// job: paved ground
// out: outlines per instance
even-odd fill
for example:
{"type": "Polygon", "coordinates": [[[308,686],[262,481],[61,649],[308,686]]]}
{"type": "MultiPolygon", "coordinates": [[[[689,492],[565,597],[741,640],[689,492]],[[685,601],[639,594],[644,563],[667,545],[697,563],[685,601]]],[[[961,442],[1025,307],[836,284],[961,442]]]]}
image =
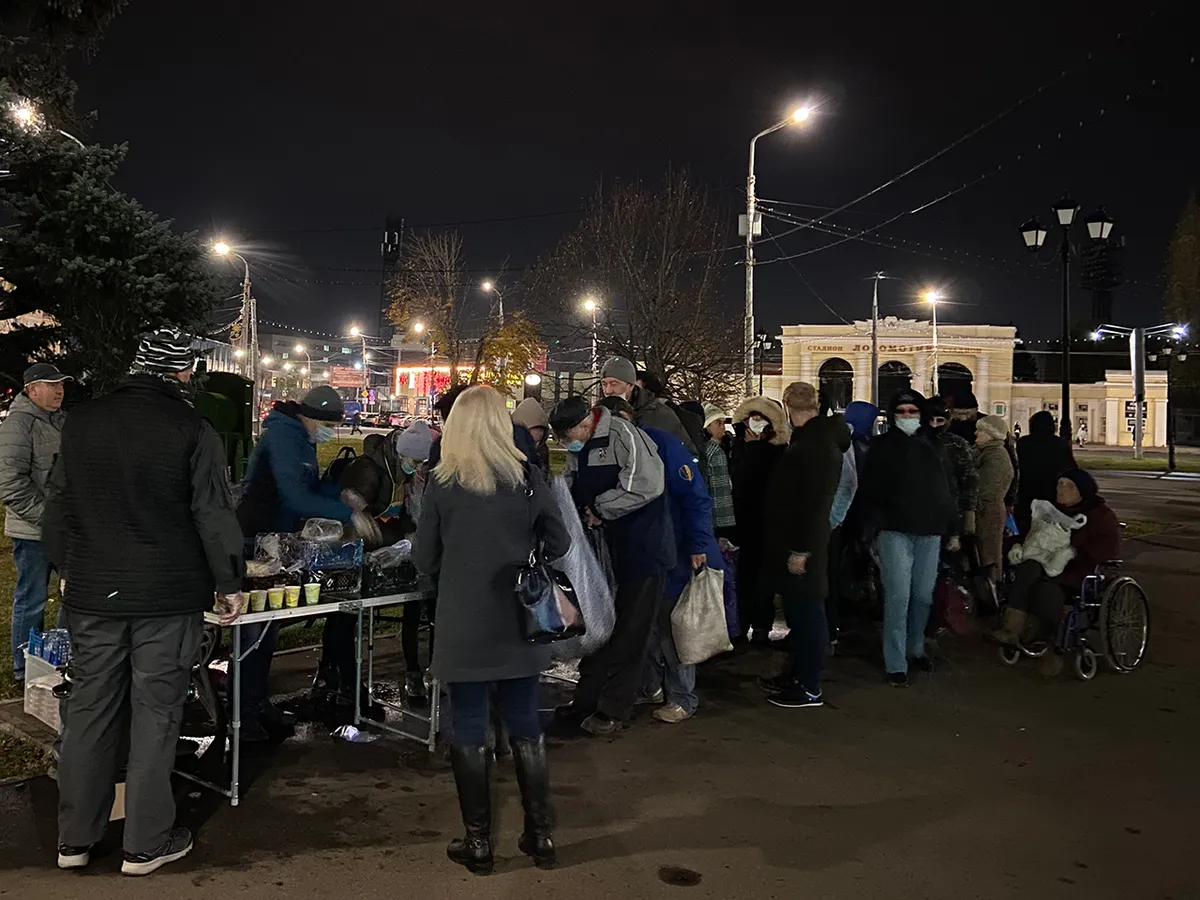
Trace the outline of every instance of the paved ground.
{"type": "MultiPolygon", "coordinates": [[[[200,831],[199,845],[188,861],[145,881],[121,880],[116,853],[97,860],[84,876],[53,870],[55,785],[44,779],[20,788],[0,788],[0,894],[61,900],[131,900],[234,895],[248,898],[501,897],[657,898],[665,896],[783,898],[1064,898],[1162,900],[1200,897],[1200,877],[1193,860],[1200,791],[1194,752],[1200,729],[1200,612],[1192,599],[1200,565],[1200,537],[1184,530],[1159,543],[1132,542],[1125,555],[1153,598],[1155,618],[1150,662],[1134,675],[1043,683],[1030,668],[1004,669],[976,641],[947,642],[944,668],[903,693],[882,686],[874,666],[857,658],[832,662],[825,709],[790,713],[765,706],[751,679],[776,664],[772,658],[745,655],[704,671],[702,715],[676,728],[644,722],[610,743],[555,739],[552,749],[563,868],[541,874],[515,855],[519,813],[512,771],[502,766],[502,857],[494,878],[473,879],[444,860],[444,844],[459,828],[453,788],[444,763],[390,743],[336,744],[319,728],[252,760],[255,778],[239,810],[181,788],[181,817],[200,831]]],[[[293,655],[287,667],[301,674],[310,661],[293,655]]]]}
{"type": "Polygon", "coordinates": [[[1200,475],[1190,474],[1157,475],[1149,473],[1133,472],[1128,473],[1099,471],[1094,473],[1104,496],[1121,518],[1171,524],[1200,523],[1200,475]]]}

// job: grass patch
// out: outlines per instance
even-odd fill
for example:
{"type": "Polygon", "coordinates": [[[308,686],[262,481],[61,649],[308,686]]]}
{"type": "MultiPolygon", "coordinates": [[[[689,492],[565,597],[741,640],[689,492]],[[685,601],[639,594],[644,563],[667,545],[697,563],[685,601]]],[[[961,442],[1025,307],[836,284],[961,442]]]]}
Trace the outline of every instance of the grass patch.
{"type": "Polygon", "coordinates": [[[31,742],[16,738],[6,733],[0,732],[0,782],[7,779],[33,777],[46,773],[48,765],[48,756],[41,747],[31,742]]]}
{"type": "MultiPolygon", "coordinates": [[[[1114,454],[1076,454],[1076,462],[1084,469],[1101,471],[1110,470],[1167,473],[1167,459],[1162,457],[1152,457],[1136,460],[1130,455],[1114,454]]],[[[1186,473],[1200,473],[1200,459],[1189,456],[1179,455],[1175,471],[1186,473]]]]}
{"type": "Polygon", "coordinates": [[[1167,531],[1171,526],[1163,523],[1144,520],[1127,520],[1124,523],[1123,537],[1130,539],[1135,539],[1167,531]]]}

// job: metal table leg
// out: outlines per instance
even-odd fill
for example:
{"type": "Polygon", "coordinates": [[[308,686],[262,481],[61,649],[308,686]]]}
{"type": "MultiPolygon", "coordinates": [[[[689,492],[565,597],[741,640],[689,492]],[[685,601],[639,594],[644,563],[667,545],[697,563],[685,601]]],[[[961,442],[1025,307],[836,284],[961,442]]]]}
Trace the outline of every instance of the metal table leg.
{"type": "Polygon", "coordinates": [[[232,630],[231,643],[231,655],[233,666],[233,686],[231,736],[232,772],[231,776],[230,797],[231,805],[235,807],[239,804],[240,756],[242,663],[241,644],[241,625],[235,623],[232,630]]]}

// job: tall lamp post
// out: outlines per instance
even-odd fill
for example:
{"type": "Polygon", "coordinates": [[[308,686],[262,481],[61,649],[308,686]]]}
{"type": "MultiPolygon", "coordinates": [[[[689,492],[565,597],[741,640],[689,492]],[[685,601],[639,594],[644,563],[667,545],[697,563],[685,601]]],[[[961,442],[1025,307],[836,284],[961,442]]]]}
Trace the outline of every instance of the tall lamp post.
{"type": "Polygon", "coordinates": [[[593,391],[599,393],[599,376],[598,341],[598,325],[597,318],[599,307],[599,303],[596,298],[589,296],[583,300],[583,309],[591,315],[591,370],[593,381],[593,391]]]}
{"type": "Polygon", "coordinates": [[[350,330],[351,337],[360,338],[361,346],[361,367],[363,374],[362,388],[364,405],[365,410],[365,401],[369,393],[369,386],[370,382],[367,347],[367,335],[356,326],[352,326],[350,330]]]}
{"type": "MultiPolygon", "coordinates": [[[[1158,354],[1153,354],[1148,358],[1154,362],[1159,355],[1165,358],[1167,377],[1167,400],[1166,404],[1167,426],[1166,432],[1168,451],[1168,472],[1173,472],[1177,469],[1176,454],[1176,431],[1173,404],[1173,370],[1176,363],[1182,364],[1188,359],[1188,353],[1182,349],[1177,352],[1169,345],[1160,350],[1158,354]]],[[[1181,337],[1185,333],[1181,328],[1176,335],[1181,337]]]]}
{"type": "MultiPolygon", "coordinates": [[[[305,357],[307,365],[299,370],[299,373],[302,377],[308,375],[312,367],[312,360],[306,348],[303,344],[297,344],[294,349],[297,354],[301,354],[305,357]]],[[[305,386],[307,379],[301,378],[301,389],[305,386]]]]}
{"type": "Polygon", "coordinates": [[[789,116],[755,135],[750,141],[747,186],[747,210],[745,215],[739,217],[739,235],[745,237],[745,311],[744,334],[744,365],[745,371],[744,390],[748,397],[753,392],[753,383],[755,328],[753,289],[754,252],[753,247],[754,238],[761,234],[761,218],[756,209],[755,178],[755,156],[757,140],[788,126],[805,122],[810,118],[812,110],[808,105],[797,109],[789,116]]]}
{"type": "Polygon", "coordinates": [[[494,293],[497,299],[498,305],[498,317],[500,326],[503,327],[504,321],[504,303],[502,293],[499,287],[492,280],[484,280],[480,286],[485,293],[494,293]]]}
{"type": "Polygon", "coordinates": [[[765,352],[774,349],[775,343],[767,333],[756,333],[753,345],[757,355],[758,381],[758,395],[763,396],[764,376],[764,364],[765,352]]]}
{"type": "MultiPolygon", "coordinates": [[[[1060,254],[1062,275],[1062,391],[1060,415],[1060,432],[1066,440],[1071,441],[1071,422],[1073,415],[1070,402],[1070,266],[1072,251],[1070,233],[1080,206],[1065,192],[1053,209],[1061,234],[1060,254]]],[[[1020,229],[1024,243],[1028,250],[1035,253],[1043,247],[1049,230],[1034,216],[1023,224],[1020,229]]],[[[1089,236],[1094,241],[1108,241],[1114,223],[1101,207],[1087,218],[1086,225],[1089,236]]]]}
{"type": "Polygon", "coordinates": [[[250,269],[247,259],[232,248],[230,244],[222,240],[213,244],[213,252],[218,256],[235,258],[243,263],[244,273],[242,288],[242,308],[240,317],[241,327],[236,355],[243,362],[243,370],[241,374],[253,383],[252,400],[254,428],[258,429],[260,400],[258,372],[259,354],[256,303],[251,291],[250,269]]]}
{"type": "Polygon", "coordinates": [[[923,293],[923,300],[930,305],[932,313],[932,354],[933,370],[931,380],[932,396],[939,396],[940,390],[938,339],[937,310],[938,303],[941,299],[940,293],[935,290],[928,290],[923,293]]]}
{"type": "MultiPolygon", "coordinates": [[[[1091,335],[1095,341],[1107,336],[1127,336],[1129,340],[1134,398],[1133,432],[1134,446],[1134,459],[1143,459],[1145,401],[1146,338],[1170,335],[1176,340],[1182,340],[1186,335],[1187,327],[1173,322],[1151,327],[1128,327],[1103,324],[1091,335]]],[[[1168,417],[1169,465],[1174,466],[1173,425],[1170,403],[1170,373],[1168,368],[1168,417]]]]}

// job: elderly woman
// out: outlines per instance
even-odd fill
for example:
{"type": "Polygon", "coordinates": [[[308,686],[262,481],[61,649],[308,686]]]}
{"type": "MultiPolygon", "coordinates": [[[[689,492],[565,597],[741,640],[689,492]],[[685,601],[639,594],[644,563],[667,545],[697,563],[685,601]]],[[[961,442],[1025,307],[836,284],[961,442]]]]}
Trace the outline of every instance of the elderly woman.
{"type": "Polygon", "coordinates": [[[975,520],[981,566],[991,566],[989,573],[993,581],[999,580],[1002,573],[1004,528],[1007,513],[1005,499],[1013,481],[1014,469],[1005,446],[1008,430],[1007,422],[999,416],[981,416],[976,423],[975,455],[978,478],[978,491],[975,520]]]}
{"type": "Polygon", "coordinates": [[[570,540],[544,476],[514,444],[513,427],[500,394],[490,387],[477,386],[463,393],[451,411],[441,441],[441,461],[432,471],[423,501],[413,558],[419,570],[437,578],[440,623],[430,672],[447,686],[450,695],[452,727],[451,760],[466,835],[448,845],[448,858],[478,874],[490,874],[493,864],[491,780],[492,758],[487,742],[490,700],[494,695],[511,742],[525,815],[525,828],[518,847],[541,868],[556,863],[546,752],[538,711],[538,677],[549,662],[549,647],[525,641],[513,594],[516,574],[539,542],[547,560],[557,559],[568,551],[570,540]]]}

